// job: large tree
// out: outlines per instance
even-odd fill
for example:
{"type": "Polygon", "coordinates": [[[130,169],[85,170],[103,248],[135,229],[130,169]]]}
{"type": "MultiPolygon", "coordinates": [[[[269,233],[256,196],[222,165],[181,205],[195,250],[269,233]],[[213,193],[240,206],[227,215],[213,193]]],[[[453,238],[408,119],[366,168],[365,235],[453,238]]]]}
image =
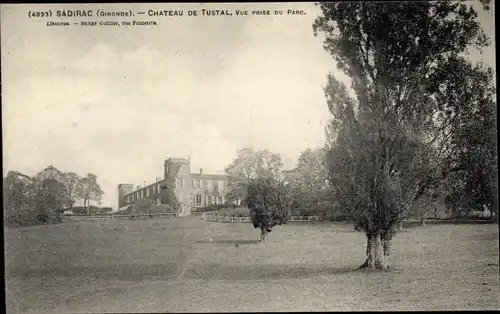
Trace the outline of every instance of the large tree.
{"type": "Polygon", "coordinates": [[[79,198],[84,200],[84,206],[87,206],[87,214],[90,214],[90,201],[99,202],[104,194],[100,186],[97,182],[97,175],[90,173],[85,177],[81,178],[77,186],[76,192],[79,198]]]}
{"type": "Polygon", "coordinates": [[[23,174],[16,171],[9,171],[7,175],[3,181],[3,191],[4,209],[4,213],[6,217],[13,216],[20,216],[25,212],[29,211],[30,199],[30,195],[29,190],[33,181],[33,179],[23,174]]]}
{"type": "Polygon", "coordinates": [[[460,108],[449,108],[444,113],[442,119],[446,121],[449,130],[448,135],[447,148],[449,153],[445,155],[446,170],[449,174],[446,179],[447,197],[448,203],[455,214],[467,214],[473,210],[482,210],[487,207],[493,213],[498,210],[497,197],[497,137],[495,93],[493,71],[482,64],[473,65],[458,59],[454,67],[441,68],[440,72],[445,74],[448,81],[457,88],[454,94],[442,89],[438,94],[439,100],[444,101],[449,97],[455,97],[461,100],[460,108]]]}
{"type": "Polygon", "coordinates": [[[314,149],[307,149],[300,153],[296,167],[291,170],[286,172],[287,179],[293,192],[294,201],[292,206],[296,210],[300,211],[300,214],[307,214],[311,213],[318,214],[325,207],[331,205],[331,198],[327,193],[329,189],[326,162],[326,152],[324,148],[318,148],[314,149]]]}
{"type": "Polygon", "coordinates": [[[35,206],[40,212],[45,213],[62,212],[64,207],[67,202],[67,195],[66,188],[64,184],[65,173],[51,165],[36,174],[33,183],[33,189],[35,190],[36,200],[35,206]]]}
{"type": "Polygon", "coordinates": [[[65,187],[66,199],[69,210],[72,211],[73,206],[76,201],[78,197],[77,192],[78,185],[81,179],[78,175],[72,172],[68,172],[70,173],[64,173],[61,179],[64,186],[65,187]]]}
{"type": "Polygon", "coordinates": [[[450,79],[450,73],[466,64],[471,64],[463,55],[471,45],[481,48],[489,43],[477,20],[477,11],[467,3],[446,1],[431,1],[427,2],[389,2],[385,3],[369,2],[332,2],[319,4],[322,12],[313,25],[315,33],[325,34],[324,47],[335,59],[338,69],[350,78],[350,88],[333,75],[329,75],[325,93],[333,119],[328,131],[328,162],[331,182],[335,188],[338,205],[345,210],[367,236],[367,255],[364,267],[386,268],[392,238],[396,231],[395,227],[405,214],[412,211],[417,201],[431,189],[436,189],[444,173],[442,160],[450,153],[449,134],[455,132],[446,119],[450,112],[463,122],[471,118],[466,114],[460,115],[464,107],[470,106],[469,101],[460,90],[463,86],[458,85],[450,79]],[[449,72],[442,72],[442,68],[449,68],[449,72]]]}
{"type": "Polygon", "coordinates": [[[64,186],[51,175],[47,175],[47,172],[52,172],[58,169],[52,168],[47,171],[42,171],[33,178],[15,171],[10,171],[4,179],[4,206],[6,219],[9,224],[18,225],[26,225],[37,224],[48,219],[58,213],[62,212],[65,201],[65,193],[64,186]]]}
{"type": "Polygon", "coordinates": [[[277,153],[273,153],[266,149],[264,150],[257,150],[253,148],[245,148],[238,150],[236,159],[225,169],[226,174],[228,178],[226,198],[230,201],[243,200],[247,197],[247,188],[250,180],[260,177],[269,177],[282,178],[283,165],[281,156],[277,153]]]}

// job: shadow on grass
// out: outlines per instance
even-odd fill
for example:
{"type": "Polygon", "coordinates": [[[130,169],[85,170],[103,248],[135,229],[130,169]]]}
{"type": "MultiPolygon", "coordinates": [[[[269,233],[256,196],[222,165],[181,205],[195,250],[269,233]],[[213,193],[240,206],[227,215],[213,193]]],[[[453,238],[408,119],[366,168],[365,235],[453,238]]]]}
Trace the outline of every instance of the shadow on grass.
{"type": "Polygon", "coordinates": [[[236,266],[211,263],[207,264],[202,263],[198,264],[186,265],[170,263],[151,265],[143,264],[141,265],[137,264],[77,266],[25,270],[19,269],[10,269],[6,275],[7,278],[38,278],[42,279],[48,277],[88,277],[105,280],[114,279],[126,281],[160,280],[171,280],[176,279],[181,272],[183,267],[187,266],[187,270],[184,272],[183,279],[214,280],[235,280],[239,281],[254,280],[279,279],[305,279],[320,275],[331,275],[360,272],[352,267],[333,267],[329,265],[312,265],[304,264],[280,265],[272,264],[236,266]]]}
{"type": "Polygon", "coordinates": [[[157,264],[152,265],[144,264],[130,264],[108,265],[81,265],[62,267],[45,268],[31,269],[27,270],[18,268],[14,269],[10,269],[6,271],[6,277],[10,278],[19,277],[21,278],[26,277],[37,277],[41,278],[48,277],[92,277],[96,279],[117,279],[127,281],[139,281],[147,279],[169,278],[173,278],[176,274],[180,272],[180,264],[169,263],[157,264]]]}
{"type": "Polygon", "coordinates": [[[262,243],[258,240],[212,240],[214,241],[206,240],[201,240],[199,241],[195,241],[195,243],[200,244],[213,244],[232,245],[246,245],[262,243]]]}
{"type": "MultiPolygon", "coordinates": [[[[232,280],[239,281],[262,280],[306,279],[318,276],[332,276],[350,273],[355,274],[369,273],[374,274],[380,272],[376,270],[359,270],[354,267],[337,267],[327,264],[272,264],[250,265],[225,265],[214,263],[185,264],[180,262],[176,263],[155,264],[151,265],[145,264],[96,265],[81,265],[27,270],[19,269],[10,269],[6,274],[6,278],[39,278],[43,280],[48,277],[84,277],[105,280],[115,279],[134,282],[149,280],[161,281],[178,279],[180,274],[185,270],[182,279],[193,280],[232,280]]],[[[392,268],[383,272],[400,273],[397,269],[392,268]]]]}

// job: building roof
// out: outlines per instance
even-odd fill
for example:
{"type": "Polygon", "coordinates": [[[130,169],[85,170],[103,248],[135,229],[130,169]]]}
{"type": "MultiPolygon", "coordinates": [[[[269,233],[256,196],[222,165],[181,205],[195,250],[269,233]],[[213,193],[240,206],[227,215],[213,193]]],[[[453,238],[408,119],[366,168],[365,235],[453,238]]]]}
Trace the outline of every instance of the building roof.
{"type": "Polygon", "coordinates": [[[131,205],[132,207],[131,203],[130,205],[126,205],[122,207],[121,207],[116,211],[122,211],[127,210],[131,205]]]}
{"type": "Polygon", "coordinates": [[[123,195],[124,197],[135,193],[136,192],[144,189],[153,187],[154,185],[163,183],[166,180],[164,179],[158,181],[157,182],[151,183],[145,186],[141,186],[140,188],[132,190],[132,191],[123,195]]]}
{"type": "Polygon", "coordinates": [[[185,158],[169,158],[165,161],[168,162],[175,162],[186,163],[190,163],[190,160],[185,158]]]}

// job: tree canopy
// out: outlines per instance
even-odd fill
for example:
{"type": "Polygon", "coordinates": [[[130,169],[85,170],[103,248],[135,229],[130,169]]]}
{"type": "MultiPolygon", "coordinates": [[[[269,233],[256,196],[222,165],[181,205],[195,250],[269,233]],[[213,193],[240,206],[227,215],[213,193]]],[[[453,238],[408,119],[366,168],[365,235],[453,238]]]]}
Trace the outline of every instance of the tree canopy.
{"type": "Polygon", "coordinates": [[[230,201],[237,200],[244,200],[247,195],[247,188],[250,180],[260,177],[269,177],[282,178],[283,165],[281,156],[277,153],[273,153],[266,149],[264,150],[257,150],[253,148],[244,148],[237,151],[237,156],[229,166],[225,170],[226,174],[228,178],[226,198],[230,201]]]}
{"type": "Polygon", "coordinates": [[[289,187],[282,181],[280,181],[272,177],[258,177],[258,178],[250,180],[248,187],[248,195],[246,201],[250,210],[250,214],[254,228],[259,228],[261,231],[261,241],[265,241],[267,233],[271,231],[274,226],[286,223],[290,215],[290,208],[292,201],[292,196],[289,187]]]}
{"type": "Polygon", "coordinates": [[[101,201],[102,197],[104,193],[101,189],[100,185],[97,182],[97,176],[89,172],[86,177],[81,178],[77,186],[76,192],[79,198],[84,200],[84,207],[86,203],[87,204],[88,209],[90,205],[90,201],[94,201],[97,202],[101,201]]]}
{"type": "Polygon", "coordinates": [[[451,171],[443,161],[457,152],[452,137],[461,135],[457,126],[473,120],[469,107],[482,103],[485,107],[492,106],[491,93],[481,93],[489,88],[491,81],[478,79],[485,71],[473,66],[465,55],[470,46],[480,49],[488,45],[488,40],[477,19],[477,11],[468,3],[445,1],[424,2],[331,2],[318,4],[322,12],[313,25],[313,32],[325,34],[324,47],[336,61],[338,69],[350,78],[350,87],[330,73],[325,91],[326,100],[333,117],[327,133],[328,164],[330,180],[336,190],[335,194],[339,206],[346,211],[367,236],[367,258],[365,266],[387,268],[385,256],[389,254],[390,242],[395,232],[394,225],[415,207],[416,202],[430,190],[435,190],[445,175],[451,171]],[[476,84],[485,84],[483,90],[472,88],[476,84]],[[456,81],[458,73],[464,77],[456,81]]]}
{"type": "Polygon", "coordinates": [[[300,153],[296,167],[290,171],[286,171],[286,178],[293,192],[294,201],[292,206],[294,210],[299,212],[299,214],[317,214],[326,208],[331,206],[330,187],[329,189],[326,161],[326,150],[323,148],[317,148],[315,149],[307,149],[300,153]]]}

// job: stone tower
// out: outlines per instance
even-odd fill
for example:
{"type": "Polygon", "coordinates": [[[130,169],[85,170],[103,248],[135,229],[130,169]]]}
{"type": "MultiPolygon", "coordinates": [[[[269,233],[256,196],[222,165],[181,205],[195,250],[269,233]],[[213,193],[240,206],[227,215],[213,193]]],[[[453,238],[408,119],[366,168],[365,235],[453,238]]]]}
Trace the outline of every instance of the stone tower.
{"type": "Polygon", "coordinates": [[[134,185],[132,184],[119,184],[118,187],[118,206],[119,208],[123,206],[124,206],[124,200],[123,196],[132,192],[133,192],[134,188],[134,185]]]}
{"type": "Polygon", "coordinates": [[[164,183],[165,182],[167,186],[167,197],[165,200],[167,204],[171,204],[176,206],[178,211],[181,216],[187,215],[189,208],[189,199],[188,195],[184,193],[184,186],[183,182],[189,177],[190,171],[190,159],[180,158],[170,158],[165,161],[164,167],[165,177],[164,183]],[[178,184],[177,179],[181,179],[181,184],[178,184]]]}
{"type": "Polygon", "coordinates": [[[185,176],[189,175],[190,171],[190,161],[189,159],[181,158],[170,158],[166,160],[165,159],[164,170],[164,175],[165,179],[168,179],[172,177],[185,176]]]}

